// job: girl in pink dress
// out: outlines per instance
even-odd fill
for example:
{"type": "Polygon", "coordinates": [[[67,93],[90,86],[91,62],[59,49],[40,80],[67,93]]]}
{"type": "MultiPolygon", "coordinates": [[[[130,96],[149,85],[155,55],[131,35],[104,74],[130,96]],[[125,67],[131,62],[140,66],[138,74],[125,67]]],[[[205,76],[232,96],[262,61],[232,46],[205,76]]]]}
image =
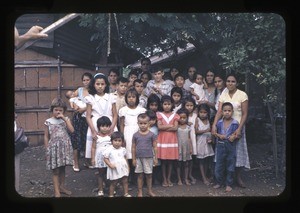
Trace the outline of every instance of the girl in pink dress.
{"type": "Polygon", "coordinates": [[[178,143],[177,134],[179,115],[173,112],[174,104],[172,98],[168,95],[164,95],[161,99],[161,103],[163,111],[161,112],[157,112],[157,124],[159,132],[158,134],[157,153],[158,158],[161,162],[163,181],[162,186],[166,187],[169,186],[173,186],[173,183],[171,181],[171,175],[173,163],[178,160],[179,155],[178,150],[178,143]]]}

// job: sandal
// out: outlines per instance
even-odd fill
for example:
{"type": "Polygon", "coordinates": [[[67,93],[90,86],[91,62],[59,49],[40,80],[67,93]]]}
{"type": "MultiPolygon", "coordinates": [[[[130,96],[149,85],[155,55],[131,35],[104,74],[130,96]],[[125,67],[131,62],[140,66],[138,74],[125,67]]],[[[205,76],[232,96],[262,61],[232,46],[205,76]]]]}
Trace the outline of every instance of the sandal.
{"type": "Polygon", "coordinates": [[[73,167],[72,167],[74,172],[79,172],[80,170],[80,169],[75,167],[74,165],[73,167]]]}
{"type": "Polygon", "coordinates": [[[130,194],[126,193],[125,195],[124,193],[124,197],[132,197],[130,194]]]}
{"type": "Polygon", "coordinates": [[[98,191],[98,194],[96,194],[100,197],[103,197],[104,196],[104,192],[102,191],[98,191]]]}

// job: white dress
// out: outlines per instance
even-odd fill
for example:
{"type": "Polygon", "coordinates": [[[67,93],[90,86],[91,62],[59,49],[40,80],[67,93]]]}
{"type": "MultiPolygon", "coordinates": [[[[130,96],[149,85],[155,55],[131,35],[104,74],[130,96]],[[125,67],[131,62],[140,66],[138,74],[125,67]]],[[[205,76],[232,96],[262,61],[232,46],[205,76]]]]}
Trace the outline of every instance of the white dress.
{"type": "Polygon", "coordinates": [[[147,110],[146,109],[140,106],[138,106],[134,109],[131,109],[127,106],[123,107],[119,110],[119,117],[123,117],[124,115],[124,137],[126,144],[127,155],[127,159],[132,159],[131,147],[132,145],[132,137],[134,133],[138,131],[139,128],[137,123],[137,119],[138,115],[145,112],[147,110]]]}
{"type": "Polygon", "coordinates": [[[123,147],[121,147],[117,149],[115,148],[111,145],[105,150],[103,154],[105,158],[108,158],[112,165],[113,164],[117,167],[114,169],[109,168],[111,167],[107,167],[107,179],[112,180],[116,180],[129,175],[129,171],[128,164],[127,164],[125,156],[126,156],[126,149],[123,147]]]}
{"type": "MultiPolygon", "coordinates": [[[[214,154],[213,148],[211,144],[209,143],[207,143],[207,138],[211,138],[211,133],[209,132],[207,132],[200,135],[197,135],[197,155],[196,157],[200,159],[203,159],[210,156],[213,156],[214,154]]],[[[197,118],[198,120],[198,130],[204,130],[210,127],[210,123],[204,124],[201,119],[197,118]]]]}
{"type": "Polygon", "coordinates": [[[191,117],[189,115],[188,119],[189,120],[187,121],[192,123],[192,125],[190,125],[191,131],[190,136],[191,134],[192,149],[193,149],[192,151],[192,155],[196,155],[197,153],[196,140],[195,127],[195,123],[197,118],[197,114],[195,113],[193,113],[191,117]]]}
{"type": "Polygon", "coordinates": [[[104,137],[97,135],[96,147],[95,158],[95,167],[98,168],[106,168],[107,166],[107,165],[104,161],[104,156],[103,154],[106,149],[111,145],[111,140],[110,136],[104,136],[104,137]]]}
{"type": "MultiPolygon", "coordinates": [[[[92,120],[95,130],[99,131],[98,130],[97,125],[97,119],[103,116],[107,116],[112,122],[112,105],[117,102],[116,101],[115,96],[111,94],[106,93],[102,96],[100,96],[96,94],[94,95],[89,95],[85,97],[85,99],[86,103],[92,106],[92,120]]],[[[85,157],[87,158],[91,158],[92,137],[92,133],[90,128],[88,127],[87,133],[86,144],[86,148],[85,157]]],[[[115,131],[117,131],[117,126],[115,126],[115,131]]]]}

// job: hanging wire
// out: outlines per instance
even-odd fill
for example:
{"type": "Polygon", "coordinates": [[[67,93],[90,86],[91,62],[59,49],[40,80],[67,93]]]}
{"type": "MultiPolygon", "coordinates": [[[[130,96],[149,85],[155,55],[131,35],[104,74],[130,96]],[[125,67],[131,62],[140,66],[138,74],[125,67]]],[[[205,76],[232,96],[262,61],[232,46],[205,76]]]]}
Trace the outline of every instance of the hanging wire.
{"type": "Polygon", "coordinates": [[[109,16],[108,21],[108,36],[107,51],[107,56],[109,56],[111,51],[111,13],[109,13],[108,16],[109,16]]]}
{"type": "Polygon", "coordinates": [[[114,14],[114,18],[115,22],[118,35],[119,40],[120,39],[120,35],[119,31],[117,18],[116,13],[112,13],[114,14]]]}

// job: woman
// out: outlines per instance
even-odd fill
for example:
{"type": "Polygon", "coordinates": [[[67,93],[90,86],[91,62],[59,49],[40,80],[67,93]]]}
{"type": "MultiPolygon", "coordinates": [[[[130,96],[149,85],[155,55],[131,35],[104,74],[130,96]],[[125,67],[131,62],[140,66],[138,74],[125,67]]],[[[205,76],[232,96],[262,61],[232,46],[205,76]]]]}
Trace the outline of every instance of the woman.
{"type": "MultiPolygon", "coordinates": [[[[86,121],[85,110],[86,112],[86,107],[82,108],[80,108],[76,110],[73,116],[72,121],[74,128],[75,132],[71,135],[71,139],[73,151],[73,156],[74,162],[73,169],[76,173],[80,171],[79,164],[79,160],[80,150],[83,154],[85,150],[86,133],[87,134],[88,125],[86,121]]],[[[81,100],[84,101],[86,100],[83,98],[89,94],[88,89],[89,83],[90,81],[93,77],[91,73],[85,72],[82,76],[82,80],[83,86],[78,88],[76,92],[81,100]]]]}
{"type": "Polygon", "coordinates": [[[229,74],[226,78],[226,88],[228,89],[221,94],[219,99],[218,110],[216,114],[212,128],[212,134],[216,135],[216,126],[217,122],[221,117],[221,110],[223,102],[228,102],[232,103],[234,107],[233,118],[239,121],[239,125],[238,129],[234,133],[239,139],[237,143],[236,152],[236,167],[235,171],[236,173],[237,183],[240,187],[244,188],[246,187],[241,177],[241,172],[243,168],[250,169],[249,159],[246,140],[245,127],[245,123],[247,118],[248,112],[248,97],[246,93],[238,89],[237,88],[237,77],[233,74],[229,74]]]}

